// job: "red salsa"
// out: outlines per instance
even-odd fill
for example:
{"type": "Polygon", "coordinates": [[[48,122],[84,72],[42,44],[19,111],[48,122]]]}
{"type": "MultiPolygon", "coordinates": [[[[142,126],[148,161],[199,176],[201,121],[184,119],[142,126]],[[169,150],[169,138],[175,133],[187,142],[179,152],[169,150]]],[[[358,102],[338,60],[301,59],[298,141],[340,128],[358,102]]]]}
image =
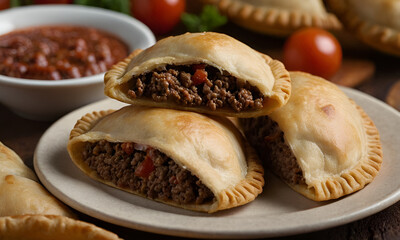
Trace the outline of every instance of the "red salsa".
{"type": "Polygon", "coordinates": [[[62,25],[56,26],[45,26],[33,27],[14,31],[0,36],[0,74],[13,77],[29,79],[54,80],[68,79],[89,76],[104,72],[113,65],[126,57],[129,52],[128,46],[117,37],[109,33],[90,27],[62,25]]]}

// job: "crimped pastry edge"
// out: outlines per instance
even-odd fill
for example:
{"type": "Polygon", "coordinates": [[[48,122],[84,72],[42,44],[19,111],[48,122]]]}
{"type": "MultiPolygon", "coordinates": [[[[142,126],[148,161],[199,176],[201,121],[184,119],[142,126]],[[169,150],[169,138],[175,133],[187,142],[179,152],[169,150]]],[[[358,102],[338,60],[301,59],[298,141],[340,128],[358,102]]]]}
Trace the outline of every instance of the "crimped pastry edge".
{"type": "Polygon", "coordinates": [[[382,52],[392,55],[396,56],[400,56],[400,32],[394,29],[364,20],[357,16],[357,14],[348,7],[346,0],[328,0],[328,5],[341,21],[342,23],[350,32],[354,33],[357,38],[369,46],[382,52]]]}
{"type": "MultiPolygon", "coordinates": [[[[245,154],[248,167],[246,176],[237,185],[229,187],[217,195],[215,195],[217,201],[211,204],[198,205],[194,204],[180,205],[172,201],[162,201],[158,199],[148,199],[161,202],[170,205],[190,210],[212,213],[217,211],[231,208],[243,205],[254,200],[263,190],[264,182],[265,184],[264,175],[264,169],[254,149],[245,141],[245,154]]],[[[109,114],[116,110],[105,110],[103,111],[88,113],[78,120],[70,134],[70,140],[89,131],[96,123],[109,114]]],[[[72,160],[85,174],[94,179],[107,185],[118,188],[113,184],[104,180],[95,172],[91,170],[88,166],[71,156],[72,160]]],[[[129,189],[117,188],[126,191],[146,198],[147,197],[129,189]]],[[[68,151],[71,152],[72,145],[68,144],[68,151]]]]}
{"type": "Polygon", "coordinates": [[[23,215],[0,217],[0,239],[7,240],[23,239],[30,240],[48,240],[57,239],[62,240],[66,239],[85,240],[120,240],[120,238],[115,234],[106,230],[96,226],[93,224],[70,218],[64,216],[48,215],[31,215],[23,215]]]}
{"type": "Polygon", "coordinates": [[[126,69],[133,58],[142,52],[142,49],[137,49],[122,61],[115,65],[106,73],[104,78],[105,86],[104,92],[108,96],[112,98],[129,104],[150,107],[171,108],[181,110],[203,113],[220,116],[247,118],[265,115],[286,104],[291,94],[291,81],[289,73],[281,62],[270,57],[262,53],[259,53],[270,67],[272,73],[275,78],[275,82],[272,90],[273,94],[264,102],[264,107],[262,110],[237,112],[231,109],[219,109],[213,111],[204,106],[200,107],[189,107],[169,102],[155,102],[151,99],[143,99],[141,98],[133,100],[124,94],[119,94],[117,86],[118,82],[115,80],[122,77],[126,73],[126,69]]]}
{"type": "Polygon", "coordinates": [[[212,4],[218,7],[222,14],[227,15],[232,21],[241,26],[260,33],[268,34],[278,36],[286,36],[298,29],[305,27],[316,27],[331,30],[339,30],[343,27],[340,22],[334,14],[328,13],[323,17],[302,12],[279,9],[270,9],[262,8],[238,1],[230,0],[203,0],[204,3],[208,4],[212,4]]]}
{"type": "Polygon", "coordinates": [[[351,102],[362,117],[364,129],[367,136],[367,156],[359,161],[357,165],[351,169],[344,172],[337,176],[334,176],[327,180],[310,187],[304,184],[298,185],[288,184],[291,188],[309,198],[316,201],[323,201],[340,198],[341,197],[352,193],[362,189],[375,178],[379,171],[383,160],[383,153],[379,133],[374,123],[361,107],[357,105],[354,101],[350,99],[351,102]]]}

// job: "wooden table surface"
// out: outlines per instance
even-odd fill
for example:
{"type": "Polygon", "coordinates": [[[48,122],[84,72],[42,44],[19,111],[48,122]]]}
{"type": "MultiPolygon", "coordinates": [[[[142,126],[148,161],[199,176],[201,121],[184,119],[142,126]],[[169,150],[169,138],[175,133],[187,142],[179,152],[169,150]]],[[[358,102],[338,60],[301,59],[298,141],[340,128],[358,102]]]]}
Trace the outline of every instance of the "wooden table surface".
{"type": "MultiPolygon", "coordinates": [[[[400,202],[397,203],[386,209],[378,213],[363,219],[341,226],[316,232],[293,236],[284,237],[286,239],[395,239],[400,239],[400,202]]],[[[375,66],[375,72],[372,77],[358,86],[356,88],[377,98],[384,101],[389,89],[396,81],[400,79],[400,58],[390,56],[382,54],[371,49],[351,38],[349,42],[346,34],[343,46],[345,59],[354,59],[371,61],[375,66]]],[[[32,167],[33,155],[37,143],[44,132],[53,122],[41,122],[29,120],[19,117],[4,106],[0,104],[0,141],[15,151],[24,161],[30,167],[32,167]]],[[[284,39],[267,36],[251,32],[230,23],[217,31],[228,34],[240,40],[261,52],[268,54],[275,58],[280,58],[281,50],[283,45],[284,39]]],[[[124,239],[144,238],[161,239],[178,239],[178,237],[160,235],[129,229],[104,222],[83,214],[79,213],[80,219],[86,221],[94,223],[99,226],[114,232],[124,239]]],[[[177,29],[173,34],[178,34],[184,32],[183,27],[179,25],[177,29]]],[[[400,133],[399,129],[394,130],[400,133]]]]}

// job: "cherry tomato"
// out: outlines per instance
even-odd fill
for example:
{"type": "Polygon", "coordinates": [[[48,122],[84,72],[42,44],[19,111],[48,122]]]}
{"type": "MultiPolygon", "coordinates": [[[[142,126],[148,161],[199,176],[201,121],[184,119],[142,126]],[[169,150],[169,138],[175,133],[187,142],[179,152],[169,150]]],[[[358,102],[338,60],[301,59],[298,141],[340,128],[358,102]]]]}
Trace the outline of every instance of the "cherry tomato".
{"type": "Polygon", "coordinates": [[[185,10],[186,2],[185,0],[131,0],[131,14],[136,18],[141,21],[145,24],[156,34],[164,34],[172,30],[175,25],[180,21],[180,17],[183,11],[185,10]]]}
{"type": "Polygon", "coordinates": [[[10,0],[0,0],[0,10],[2,10],[10,8],[10,0]]]}
{"type": "Polygon", "coordinates": [[[284,46],[283,53],[283,63],[288,70],[295,71],[302,71],[323,77],[328,79],[334,75],[340,67],[342,59],[342,50],[340,44],[332,34],[322,29],[316,28],[305,28],[297,31],[288,38],[284,46]]]}
{"type": "Polygon", "coordinates": [[[69,4],[73,2],[73,0],[33,0],[34,4],[69,4]]]}

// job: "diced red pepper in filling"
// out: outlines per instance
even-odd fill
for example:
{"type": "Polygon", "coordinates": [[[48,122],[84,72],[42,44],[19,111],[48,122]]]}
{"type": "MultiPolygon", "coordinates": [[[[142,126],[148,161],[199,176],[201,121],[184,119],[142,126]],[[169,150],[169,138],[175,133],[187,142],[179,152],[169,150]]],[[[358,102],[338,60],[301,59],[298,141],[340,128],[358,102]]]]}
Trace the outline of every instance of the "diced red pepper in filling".
{"type": "Polygon", "coordinates": [[[198,85],[203,83],[207,81],[207,77],[208,75],[205,69],[196,69],[194,74],[191,77],[191,78],[193,85],[198,85]]]}
{"type": "Polygon", "coordinates": [[[150,173],[154,171],[155,167],[151,158],[148,154],[147,154],[143,162],[140,163],[136,169],[134,174],[139,177],[145,178],[149,177],[150,173]]]}

